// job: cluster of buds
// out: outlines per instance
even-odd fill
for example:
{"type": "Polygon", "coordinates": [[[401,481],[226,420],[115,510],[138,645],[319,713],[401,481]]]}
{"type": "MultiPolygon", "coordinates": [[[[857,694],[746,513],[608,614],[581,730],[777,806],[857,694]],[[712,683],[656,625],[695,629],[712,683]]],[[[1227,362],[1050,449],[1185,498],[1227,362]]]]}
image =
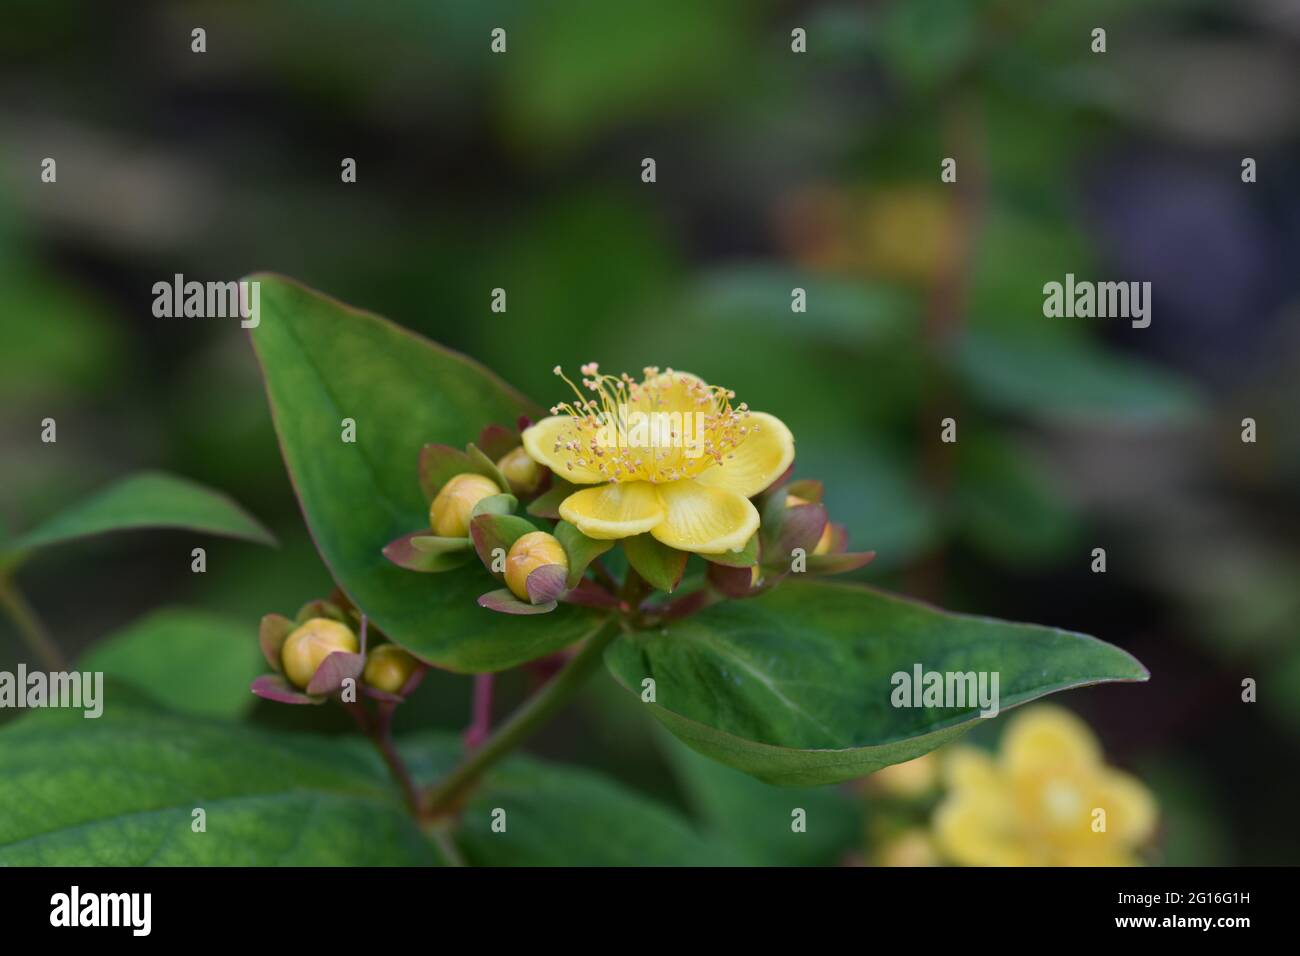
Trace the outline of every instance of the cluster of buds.
{"type": "MultiPolygon", "coordinates": [[[[410,532],[387,545],[383,552],[390,561],[405,569],[427,573],[449,571],[473,560],[472,521],[482,514],[509,515],[521,500],[528,501],[547,489],[550,473],[532,460],[519,443],[518,433],[497,425],[489,425],[481,431],[478,442],[467,445],[464,451],[442,444],[427,444],[421,451],[418,468],[419,483],[429,504],[428,518],[429,528],[410,532]]],[[[521,420],[520,427],[526,427],[527,420],[521,420]]]]}
{"type": "MultiPolygon", "coordinates": [[[[479,558],[488,572],[505,586],[482,595],[477,603],[488,609],[509,614],[535,614],[553,611],[560,599],[580,601],[592,591],[583,577],[592,559],[613,543],[591,541],[563,522],[551,532],[540,527],[536,520],[550,512],[548,491],[572,491],[568,485],[553,478],[551,472],[530,457],[520,443],[519,433],[498,425],[488,425],[463,452],[444,444],[427,444],[421,451],[418,473],[429,507],[429,532],[423,529],[403,535],[384,548],[385,557],[404,569],[428,573],[452,570],[479,558]],[[529,503],[529,519],[515,513],[521,501],[529,503]]],[[[521,418],[520,431],[530,423],[521,418]]]]}
{"type": "Polygon", "coordinates": [[[359,686],[363,693],[378,700],[396,703],[406,698],[422,680],[427,666],[393,643],[377,643],[368,647],[371,635],[367,620],[338,592],[332,600],[317,600],[306,603],[292,620],[276,613],[263,616],[258,635],[264,656],[274,673],[258,677],[250,688],[255,695],[278,702],[294,704],[318,704],[341,693],[349,686],[359,686]]]}
{"type": "MultiPolygon", "coordinates": [[[[408,533],[389,544],[383,552],[394,564],[412,571],[441,572],[472,563],[475,555],[501,586],[478,597],[480,607],[519,616],[551,612],[562,602],[612,608],[651,619],[685,615],[721,598],[742,598],[762,593],[790,574],[828,575],[859,569],[874,557],[874,552],[848,552],[845,527],[829,521],[820,481],[788,481],[790,468],[753,500],[762,518],[758,529],[741,550],[698,554],[705,567],[676,600],[665,602],[648,593],[620,588],[610,574],[588,575],[592,562],[617,544],[616,540],[591,538],[560,516],[559,506],[579,489],[533,459],[521,445],[518,433],[492,424],[463,452],[446,445],[425,445],[419,460],[419,480],[429,503],[429,529],[408,533]],[[522,499],[526,501],[524,513],[516,513],[522,499]]],[[[623,544],[628,563],[653,590],[673,593],[681,583],[691,554],[675,550],[645,534],[623,544]]]]}
{"type": "Polygon", "coordinates": [[[840,574],[863,567],[875,557],[875,552],[849,552],[847,532],[843,525],[831,521],[823,501],[824,489],[820,481],[807,479],[786,483],[787,472],[757,499],[762,519],[760,528],[743,551],[733,555],[711,557],[708,578],[713,587],[727,598],[740,598],[753,596],[769,589],[791,574],[822,576],[840,574]]]}

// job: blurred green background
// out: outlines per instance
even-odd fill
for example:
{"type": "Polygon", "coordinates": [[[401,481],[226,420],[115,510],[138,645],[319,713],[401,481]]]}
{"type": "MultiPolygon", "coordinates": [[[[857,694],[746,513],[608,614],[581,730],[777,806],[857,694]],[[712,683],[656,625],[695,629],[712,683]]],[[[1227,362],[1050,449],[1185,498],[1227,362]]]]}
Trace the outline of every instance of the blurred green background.
{"type": "MultiPolygon", "coordinates": [[[[1156,860],[1176,864],[1296,862],[1300,742],[1300,435],[1295,426],[1300,390],[1300,11],[1285,0],[1107,0],[1044,5],[1032,0],[824,3],[657,0],[366,4],[326,0],[118,4],[9,0],[0,42],[0,507],[9,532],[22,530],[122,473],[160,467],[227,490],[275,531],[279,550],[208,539],[208,573],[190,573],[191,535],[144,532],[50,550],[21,571],[20,584],[70,654],[162,606],[200,607],[255,632],[257,619],[329,591],[282,468],[250,344],[233,321],[154,318],[152,285],[178,274],[205,282],[274,269],[470,354],[543,403],[557,400],[551,367],[597,360],[608,370],[672,365],[728,385],[754,407],[780,414],[799,438],[798,474],[825,480],[831,516],[879,558],[856,577],[961,610],[1084,630],[1133,651],[1153,672],[1149,685],[1090,688],[1060,699],[1094,726],[1111,758],[1155,789],[1164,820],[1156,860]],[[1153,282],[1153,322],[1044,318],[1042,285],[1065,277],[1153,282]],[[939,419],[958,419],[958,443],[939,444],[939,419]],[[940,161],[957,157],[958,183],[940,183],[940,161]],[[1241,703],[1242,678],[1259,680],[1259,703],[1241,703]],[[42,418],[58,420],[58,444],[40,442],[42,418]],[[38,179],[45,156],[57,158],[58,184],[38,179]],[[508,53],[489,51],[492,28],[507,30],[508,53]],[[808,312],[791,314],[792,288],[807,289],[808,312]],[[1108,30],[1106,54],[1089,52],[1095,26],[1108,30]],[[1258,421],[1258,443],[1239,440],[1245,416],[1258,421]],[[207,30],[207,53],[190,52],[192,28],[207,30]],[[1094,547],[1107,549],[1107,573],[1089,571],[1094,547]],[[1245,156],[1257,159],[1259,182],[1240,181],[1245,156]],[[791,53],[792,29],[807,30],[807,54],[791,53]],[[358,182],[339,181],[344,157],[357,160],[358,182]],[[656,159],[657,183],[641,182],[642,158],[656,159]],[[496,287],[507,290],[508,312],[489,310],[496,287]]],[[[532,749],[603,770],[725,829],[743,813],[722,797],[749,781],[695,768],[603,677],[532,749]]],[[[435,673],[400,720],[458,730],[468,720],[470,680],[435,673]]],[[[758,861],[835,862],[861,852],[856,818],[809,849],[751,848],[758,861]]],[[[344,730],[346,717],[257,703],[250,720],[344,730]]],[[[27,656],[7,623],[0,623],[0,669],[27,656]]],[[[522,671],[499,680],[499,713],[534,680],[522,671]]]]}

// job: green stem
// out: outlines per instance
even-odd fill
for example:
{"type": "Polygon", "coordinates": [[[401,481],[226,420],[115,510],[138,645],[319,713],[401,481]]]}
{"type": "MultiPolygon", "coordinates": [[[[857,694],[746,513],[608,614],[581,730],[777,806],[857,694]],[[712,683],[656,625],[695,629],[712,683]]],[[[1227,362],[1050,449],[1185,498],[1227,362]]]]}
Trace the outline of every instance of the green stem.
{"type": "Polygon", "coordinates": [[[488,739],[481,747],[474,751],[443,780],[423,795],[422,805],[423,815],[430,820],[456,811],[468,792],[487,769],[508,754],[543,725],[555,712],[570,700],[597,666],[605,649],[619,632],[619,623],[615,617],[603,622],[575,655],[554,678],[522,704],[488,739]]]}
{"type": "Polygon", "coordinates": [[[19,633],[35,655],[49,670],[60,671],[66,669],[66,660],[36,613],[30,606],[9,575],[0,573],[0,605],[13,621],[19,633]]]}
{"type": "Polygon", "coordinates": [[[445,864],[452,867],[463,867],[467,865],[466,861],[455,841],[446,820],[434,820],[425,824],[423,828],[425,833],[438,850],[445,864]]]}

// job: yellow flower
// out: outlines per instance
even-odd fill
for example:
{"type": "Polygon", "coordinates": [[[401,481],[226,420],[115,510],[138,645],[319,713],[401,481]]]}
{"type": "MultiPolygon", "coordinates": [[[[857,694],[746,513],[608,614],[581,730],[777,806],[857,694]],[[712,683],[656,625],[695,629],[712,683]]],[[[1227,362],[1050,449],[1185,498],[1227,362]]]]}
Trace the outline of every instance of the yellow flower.
{"type": "Polygon", "coordinates": [[[886,842],[879,851],[877,857],[877,865],[885,867],[916,867],[937,866],[940,862],[938,855],[935,851],[931,835],[922,827],[911,827],[886,842]]]}
{"type": "Polygon", "coordinates": [[[1070,712],[1051,706],[1038,706],[1013,719],[1003,736],[997,756],[962,746],[949,751],[945,767],[949,792],[935,813],[935,834],[941,850],[961,865],[1024,866],[1127,866],[1139,863],[1136,851],[1154,832],[1157,815],[1153,797],[1140,781],[1105,764],[1098,743],[1087,726],[1070,712]]]}
{"type": "Polygon", "coordinates": [[[577,402],[557,405],[550,416],[527,429],[521,438],[529,456],[571,483],[593,486],[575,492],[560,504],[559,514],[590,538],[615,539],[648,533],[670,548],[707,554],[741,550],[759,527],[759,513],[748,499],[766,488],[788,468],[794,457],[794,440],[788,428],[774,416],[730,404],[735,393],[706,383],[687,372],[646,368],[643,381],[601,374],[593,363],[581,367],[588,398],[565,378],[578,397],[577,402]]]}
{"type": "Polygon", "coordinates": [[[868,784],[872,789],[894,796],[905,798],[919,797],[934,789],[938,781],[939,769],[937,756],[931,752],[911,760],[885,767],[866,778],[868,784]]]}

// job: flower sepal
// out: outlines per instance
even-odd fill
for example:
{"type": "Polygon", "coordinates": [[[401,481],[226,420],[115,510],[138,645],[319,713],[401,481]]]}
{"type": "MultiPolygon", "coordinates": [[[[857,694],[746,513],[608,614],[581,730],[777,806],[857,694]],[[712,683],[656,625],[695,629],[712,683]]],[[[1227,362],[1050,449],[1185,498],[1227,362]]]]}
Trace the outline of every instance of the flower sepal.
{"type": "Polygon", "coordinates": [[[299,705],[318,705],[324,703],[326,698],[322,696],[313,696],[293,688],[281,674],[266,674],[260,676],[253,681],[250,688],[252,693],[264,699],[280,703],[299,705]]]}
{"type": "Polygon", "coordinates": [[[527,513],[535,517],[544,518],[552,520],[562,520],[558,509],[562,502],[581,488],[551,473],[549,489],[529,503],[526,508],[527,513]]]}
{"type": "Polygon", "coordinates": [[[384,547],[383,554],[389,561],[407,570],[428,573],[442,572],[459,567],[473,559],[473,542],[468,538],[441,537],[418,530],[399,537],[384,547]]]}
{"type": "Polygon", "coordinates": [[[259,644],[266,660],[274,672],[255,679],[250,688],[255,695],[281,703],[298,704],[318,704],[339,691],[348,678],[355,680],[361,676],[366,660],[367,620],[348,604],[316,600],[304,604],[293,621],[278,614],[264,615],[259,626],[259,644]],[[359,632],[353,621],[359,617],[359,632]]]}
{"type": "Polygon", "coordinates": [[[701,554],[700,556],[712,564],[719,565],[730,568],[751,568],[759,562],[760,535],[755,533],[740,551],[709,554],[701,554]]]}
{"type": "Polygon", "coordinates": [[[479,606],[502,613],[517,614],[547,613],[557,607],[557,602],[578,584],[591,560],[609,547],[585,538],[574,528],[561,526],[557,531],[563,538],[537,529],[531,522],[513,515],[481,514],[471,521],[471,535],[480,558],[489,572],[506,584],[506,588],[489,592],[478,599],[479,606]]]}
{"type": "Polygon", "coordinates": [[[554,610],[559,604],[554,600],[539,604],[521,600],[514,595],[508,588],[501,588],[486,593],[477,598],[477,603],[483,608],[501,613],[516,615],[532,615],[548,613],[554,610]]]}
{"type": "Polygon", "coordinates": [[[863,567],[875,557],[875,552],[849,552],[847,532],[843,525],[830,521],[826,507],[822,502],[824,491],[821,481],[804,479],[772,487],[763,500],[760,550],[764,585],[771,587],[793,572],[819,576],[839,574],[863,567]]]}

